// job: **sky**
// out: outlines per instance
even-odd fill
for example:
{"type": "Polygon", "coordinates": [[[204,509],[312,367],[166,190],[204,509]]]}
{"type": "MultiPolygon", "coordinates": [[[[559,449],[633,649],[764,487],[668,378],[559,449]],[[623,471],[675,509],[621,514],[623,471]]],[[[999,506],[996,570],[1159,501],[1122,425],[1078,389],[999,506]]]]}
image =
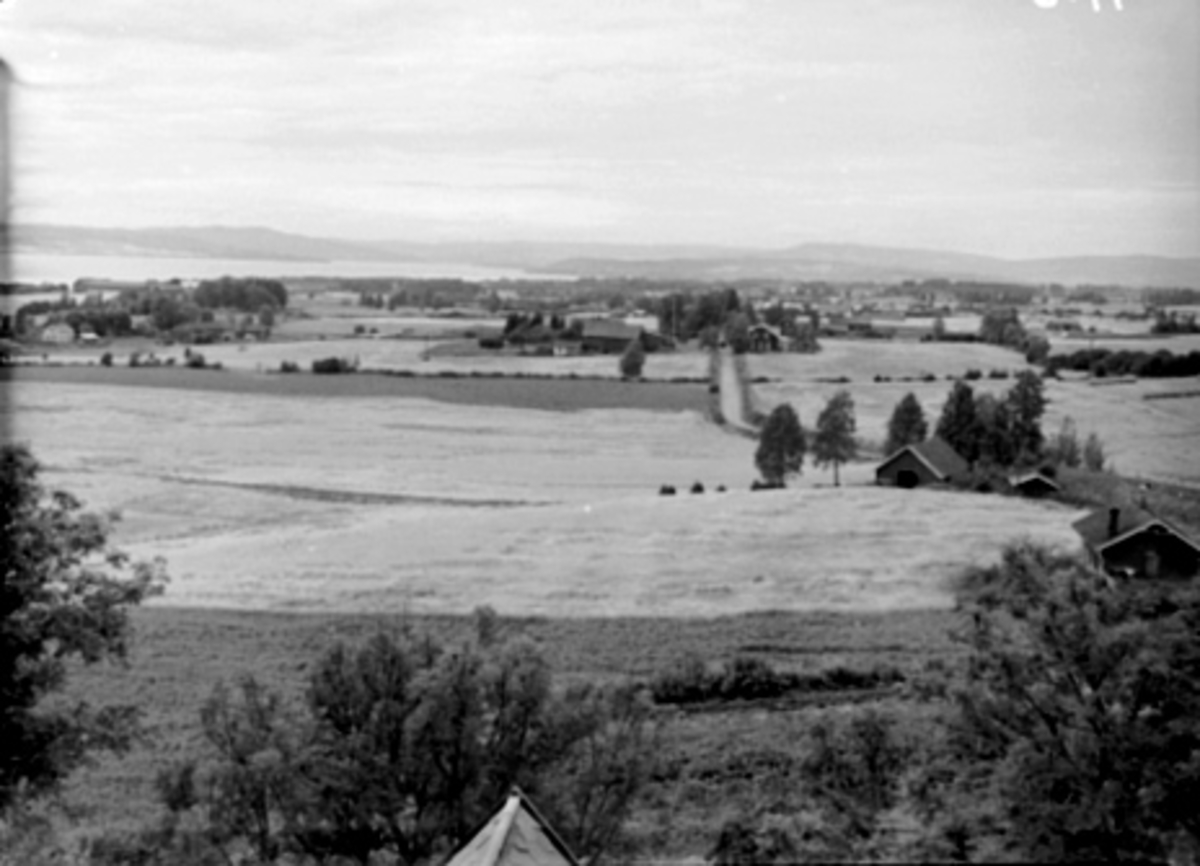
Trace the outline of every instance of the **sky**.
{"type": "Polygon", "coordinates": [[[586,241],[713,244],[773,248],[812,241],[945,249],[1010,257],[1099,254],[1200,255],[1200,8],[1196,0],[391,0],[89,0],[0,0],[0,54],[12,68],[13,221],[106,227],[205,225],[253,226],[350,239],[586,241]]]}

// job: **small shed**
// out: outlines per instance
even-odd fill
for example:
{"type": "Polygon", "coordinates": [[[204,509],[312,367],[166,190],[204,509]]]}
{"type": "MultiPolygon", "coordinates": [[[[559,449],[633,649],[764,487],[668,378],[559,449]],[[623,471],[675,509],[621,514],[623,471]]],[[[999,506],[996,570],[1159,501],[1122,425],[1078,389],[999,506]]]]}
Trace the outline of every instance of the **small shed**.
{"type": "Polygon", "coordinates": [[[519,790],[514,789],[506,801],[477,832],[452,853],[444,866],[579,866],[579,862],[547,822],[519,790]]]}
{"type": "Polygon", "coordinates": [[[583,322],[582,339],[582,351],[609,354],[619,354],[625,351],[630,342],[641,337],[642,329],[616,319],[588,319],[583,322]]]}
{"type": "Polygon", "coordinates": [[[911,488],[936,483],[945,483],[962,478],[969,472],[969,464],[945,441],[935,436],[923,442],[904,446],[887,457],[876,469],[876,481],[878,485],[911,488]]]}
{"type": "Polygon", "coordinates": [[[1061,493],[1061,486],[1055,481],[1039,471],[1032,471],[1026,473],[1010,477],[1009,482],[1012,489],[1023,496],[1034,498],[1040,498],[1061,493]]]}
{"type": "Polygon", "coordinates": [[[1098,509],[1073,524],[1096,568],[1117,576],[1144,578],[1189,579],[1200,573],[1200,544],[1171,523],[1140,508],[1133,507],[1098,509]]]}

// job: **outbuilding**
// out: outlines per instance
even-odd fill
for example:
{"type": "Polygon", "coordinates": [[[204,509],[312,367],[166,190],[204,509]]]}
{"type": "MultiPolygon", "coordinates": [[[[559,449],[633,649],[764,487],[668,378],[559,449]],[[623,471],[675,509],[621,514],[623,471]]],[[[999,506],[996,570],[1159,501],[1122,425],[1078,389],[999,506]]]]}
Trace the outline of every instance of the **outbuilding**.
{"type": "Polygon", "coordinates": [[[1081,538],[1095,568],[1116,576],[1153,579],[1186,579],[1196,577],[1200,570],[1200,543],[1169,522],[1140,508],[1133,507],[1098,509],[1072,525],[1081,538]]]}
{"type": "Polygon", "coordinates": [[[479,830],[450,855],[444,866],[579,866],[579,862],[563,841],[519,790],[514,789],[506,801],[479,830]]]}
{"type": "Polygon", "coordinates": [[[642,329],[627,324],[623,321],[614,319],[588,319],[583,322],[581,345],[584,352],[619,354],[623,352],[633,340],[642,338],[642,329]]]}
{"type": "Polygon", "coordinates": [[[1061,493],[1061,488],[1058,483],[1041,472],[1036,470],[1009,478],[1009,484],[1013,490],[1024,496],[1032,498],[1040,498],[1061,493]]]}
{"type": "Polygon", "coordinates": [[[911,488],[937,483],[948,483],[962,478],[970,472],[969,464],[945,441],[935,436],[923,442],[904,446],[891,454],[876,468],[876,481],[878,485],[911,488]]]}

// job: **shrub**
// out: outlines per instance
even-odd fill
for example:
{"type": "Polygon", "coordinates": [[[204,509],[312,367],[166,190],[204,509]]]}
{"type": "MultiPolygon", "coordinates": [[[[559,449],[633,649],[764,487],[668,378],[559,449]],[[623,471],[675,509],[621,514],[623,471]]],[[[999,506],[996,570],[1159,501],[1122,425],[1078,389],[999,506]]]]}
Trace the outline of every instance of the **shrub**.
{"type": "Polygon", "coordinates": [[[100,362],[101,366],[107,367],[111,367],[113,362],[113,357],[111,352],[106,352],[100,357],[100,362]]]}
{"type": "Polygon", "coordinates": [[[190,369],[204,369],[206,366],[206,360],[202,353],[192,352],[186,357],[185,366],[190,369]]]}
{"type": "Polygon", "coordinates": [[[314,360],[311,364],[312,373],[323,374],[337,374],[354,372],[356,365],[348,359],[336,357],[327,358],[314,360]]]}
{"type": "Polygon", "coordinates": [[[978,380],[982,378],[982,372],[974,367],[966,371],[963,378],[969,381],[978,380]]]}
{"type": "Polygon", "coordinates": [[[291,361],[283,360],[280,365],[280,372],[285,374],[292,373],[299,373],[300,369],[299,364],[291,361]]]}
{"type": "Polygon", "coordinates": [[[989,372],[988,377],[990,379],[1001,380],[1009,378],[1009,371],[1005,369],[994,369],[989,372]]]}

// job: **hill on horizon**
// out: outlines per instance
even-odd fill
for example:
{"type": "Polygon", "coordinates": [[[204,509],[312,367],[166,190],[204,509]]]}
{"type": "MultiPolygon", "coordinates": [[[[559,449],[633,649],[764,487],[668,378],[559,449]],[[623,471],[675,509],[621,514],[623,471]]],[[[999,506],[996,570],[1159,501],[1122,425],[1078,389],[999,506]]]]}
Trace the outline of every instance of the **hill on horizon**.
{"type": "Polygon", "coordinates": [[[226,227],[100,228],[19,223],[11,228],[10,249],[15,254],[201,258],[220,258],[237,260],[316,261],[451,262],[576,276],[703,280],[770,279],[894,282],[910,279],[978,280],[1004,282],[1200,288],[1200,257],[1182,258],[1145,255],[1093,256],[1011,259],[949,251],[841,243],[804,243],[773,250],[714,245],[501,241],[416,242],[401,240],[365,241],[313,237],[259,227],[226,227]]]}

